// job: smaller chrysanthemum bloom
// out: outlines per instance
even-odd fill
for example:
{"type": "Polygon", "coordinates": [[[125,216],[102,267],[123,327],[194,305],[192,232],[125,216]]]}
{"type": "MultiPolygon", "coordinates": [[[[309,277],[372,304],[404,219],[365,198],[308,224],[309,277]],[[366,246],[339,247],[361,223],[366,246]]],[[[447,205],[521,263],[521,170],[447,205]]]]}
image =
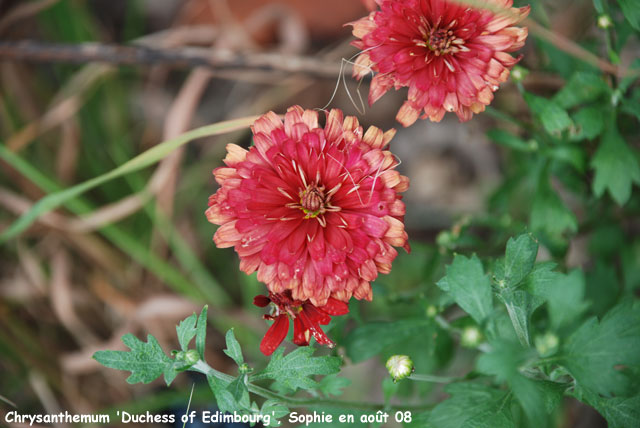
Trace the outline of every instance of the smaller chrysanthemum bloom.
{"type": "Polygon", "coordinates": [[[408,186],[408,179],[395,170],[399,161],[385,148],[396,131],[383,132],[372,126],[365,133],[355,117],[344,117],[339,109],[328,112],[324,128],[319,126],[317,112],[295,106],[288,110],[283,121],[272,111],[258,119],[252,127],[255,143],[248,151],[233,144],[227,146],[226,167],[217,168],[213,173],[221,188],[209,199],[208,220],[221,226],[213,237],[218,248],[234,247],[241,260],[240,269],[249,275],[257,270],[257,279],[266,284],[270,292],[280,295],[289,289],[293,299],[324,307],[330,298],[346,302],[352,298],[372,300],[370,283],[380,273],[388,273],[397,252],[394,246],[409,248],[403,222],[405,207],[400,195],[408,186]]]}
{"type": "Polygon", "coordinates": [[[376,0],[381,9],[353,23],[353,33],[359,40],[352,43],[362,51],[355,63],[353,74],[359,79],[373,71],[377,72],[371,83],[368,104],[372,104],[391,88],[409,87],[408,97],[395,118],[405,127],[412,124],[421,116],[436,122],[441,120],[446,112],[455,112],[461,121],[468,121],[474,113],[482,112],[491,101],[500,84],[508,79],[509,70],[520,60],[508,54],[522,47],[528,34],[527,28],[514,26],[528,15],[530,7],[512,8],[513,0],[473,0],[478,7],[470,6],[471,1],[439,0],[376,0]]]}
{"type": "Polygon", "coordinates": [[[271,355],[286,337],[292,320],[294,325],[294,331],[293,342],[301,347],[309,345],[310,338],[314,337],[318,344],[332,347],[336,345],[329,339],[319,325],[327,325],[333,316],[343,315],[349,312],[347,304],[332,298],[328,299],[325,305],[317,307],[308,301],[295,300],[291,296],[291,292],[288,290],[282,293],[269,293],[269,296],[259,295],[254,298],[254,304],[259,307],[265,307],[272,303],[272,313],[264,315],[265,319],[274,321],[261,342],[260,347],[261,352],[266,355],[271,355]]]}

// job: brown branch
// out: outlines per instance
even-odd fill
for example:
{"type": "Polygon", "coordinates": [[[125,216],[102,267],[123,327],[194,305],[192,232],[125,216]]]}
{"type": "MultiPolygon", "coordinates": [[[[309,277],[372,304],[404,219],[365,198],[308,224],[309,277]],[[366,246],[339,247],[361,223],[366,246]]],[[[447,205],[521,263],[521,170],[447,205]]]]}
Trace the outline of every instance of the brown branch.
{"type": "Polygon", "coordinates": [[[13,42],[1,41],[0,46],[0,61],[5,60],[33,62],[60,62],[84,64],[90,62],[104,62],[122,65],[164,65],[172,68],[189,69],[196,67],[203,67],[214,70],[249,69],[290,73],[301,73],[321,78],[336,79],[340,71],[340,63],[329,63],[323,60],[311,57],[256,52],[242,53],[226,49],[215,49],[192,47],[176,49],[158,49],[142,46],[125,46],[94,43],[68,44],[56,44],[34,41],[23,41],[13,42]]]}

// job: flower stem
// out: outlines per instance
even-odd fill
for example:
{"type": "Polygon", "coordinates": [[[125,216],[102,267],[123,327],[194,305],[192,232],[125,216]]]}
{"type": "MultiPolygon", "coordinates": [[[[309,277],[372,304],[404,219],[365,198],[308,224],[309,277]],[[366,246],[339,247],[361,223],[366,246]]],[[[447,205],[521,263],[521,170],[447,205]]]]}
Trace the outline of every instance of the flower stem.
{"type": "Polygon", "coordinates": [[[419,374],[412,374],[407,377],[411,380],[435,383],[451,383],[459,379],[452,377],[435,376],[431,375],[419,374]]]}
{"type": "MultiPolygon", "coordinates": [[[[360,402],[343,400],[339,400],[315,398],[306,398],[285,396],[248,382],[247,385],[249,391],[264,398],[276,400],[290,407],[311,407],[322,406],[364,410],[368,411],[387,410],[405,410],[420,411],[429,409],[432,406],[426,405],[394,405],[386,406],[382,403],[360,402]]],[[[189,369],[209,376],[213,376],[225,382],[230,382],[234,380],[234,377],[226,374],[214,369],[204,361],[200,360],[189,369]]]]}

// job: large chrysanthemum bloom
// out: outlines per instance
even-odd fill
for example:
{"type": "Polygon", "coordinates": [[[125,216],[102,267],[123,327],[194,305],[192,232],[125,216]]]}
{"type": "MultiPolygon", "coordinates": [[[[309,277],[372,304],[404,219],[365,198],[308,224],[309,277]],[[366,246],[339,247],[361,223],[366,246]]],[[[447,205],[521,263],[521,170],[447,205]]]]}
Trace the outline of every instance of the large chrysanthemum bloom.
{"type": "Polygon", "coordinates": [[[221,225],[213,237],[217,247],[234,247],[241,260],[240,269],[249,275],[256,270],[258,279],[266,284],[270,292],[278,295],[290,289],[293,300],[308,301],[318,307],[324,306],[330,297],[347,303],[352,296],[358,299],[372,299],[370,281],[374,280],[379,272],[388,273],[397,252],[393,246],[409,248],[403,222],[405,207],[398,192],[408,189],[408,179],[395,170],[399,162],[389,151],[383,150],[396,131],[383,132],[372,126],[365,133],[355,117],[343,117],[341,110],[328,112],[324,129],[318,125],[318,113],[295,106],[288,110],[283,123],[273,111],[259,118],[252,127],[255,143],[248,151],[233,144],[227,146],[228,154],[224,161],[227,166],[213,171],[220,188],[210,199],[206,215],[210,222],[221,225]]]}
{"type": "Polygon", "coordinates": [[[325,306],[317,307],[308,301],[303,302],[292,298],[290,290],[287,290],[283,293],[276,294],[272,293],[267,296],[259,295],[254,298],[254,305],[264,307],[272,303],[272,313],[264,315],[265,319],[274,321],[261,341],[260,348],[261,352],[268,356],[272,354],[285,338],[289,330],[290,320],[294,322],[294,329],[293,342],[300,346],[308,346],[312,335],[318,344],[332,347],[336,346],[325,334],[320,325],[327,325],[333,316],[343,315],[349,312],[347,303],[329,297],[325,306]]]}
{"type": "Polygon", "coordinates": [[[423,112],[423,118],[439,122],[446,112],[455,112],[461,121],[466,121],[489,105],[500,83],[506,81],[513,66],[521,58],[514,58],[509,53],[522,47],[528,34],[527,28],[514,26],[528,15],[530,7],[512,8],[513,0],[475,0],[476,8],[466,3],[451,0],[376,0],[381,9],[353,23],[353,35],[360,39],[352,43],[363,51],[357,58],[353,73],[355,77],[361,78],[372,71],[378,72],[371,81],[368,103],[372,104],[391,88],[409,87],[408,97],[395,118],[404,126],[412,125],[423,112]]]}

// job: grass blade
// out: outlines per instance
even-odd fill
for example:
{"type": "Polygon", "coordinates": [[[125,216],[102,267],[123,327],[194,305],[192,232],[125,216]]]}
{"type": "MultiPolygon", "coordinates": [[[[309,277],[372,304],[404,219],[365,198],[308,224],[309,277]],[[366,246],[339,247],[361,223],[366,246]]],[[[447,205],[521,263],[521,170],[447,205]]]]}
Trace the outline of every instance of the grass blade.
{"type": "MultiPolygon", "coordinates": [[[[0,244],[14,238],[27,228],[40,216],[56,208],[87,191],[111,180],[141,169],[156,163],[177,148],[197,138],[224,134],[248,127],[256,120],[257,116],[243,118],[226,121],[198,128],[161,143],[151,148],[118,167],[106,173],[66,189],[48,195],[39,200],[29,211],[25,213],[14,222],[0,236],[0,244]]],[[[11,153],[4,145],[0,145],[0,158],[9,162],[11,153]]]]}

